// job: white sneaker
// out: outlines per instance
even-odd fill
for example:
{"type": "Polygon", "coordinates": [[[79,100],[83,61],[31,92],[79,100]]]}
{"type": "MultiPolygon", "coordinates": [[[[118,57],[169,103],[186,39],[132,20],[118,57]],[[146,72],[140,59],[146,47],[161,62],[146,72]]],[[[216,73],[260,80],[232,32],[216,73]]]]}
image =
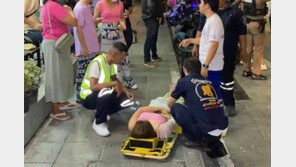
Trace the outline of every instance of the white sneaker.
{"type": "Polygon", "coordinates": [[[261,64],[261,69],[262,71],[266,71],[267,69],[267,68],[266,64],[261,64]]]}
{"type": "Polygon", "coordinates": [[[93,130],[94,129],[97,134],[104,137],[110,135],[110,133],[106,125],[106,123],[96,124],[95,119],[94,122],[92,126],[93,130]]]}
{"type": "Polygon", "coordinates": [[[129,88],[133,89],[137,89],[139,87],[135,84],[131,87],[129,88]]]}
{"type": "Polygon", "coordinates": [[[107,121],[110,121],[111,120],[111,116],[109,115],[107,115],[107,121]]]}

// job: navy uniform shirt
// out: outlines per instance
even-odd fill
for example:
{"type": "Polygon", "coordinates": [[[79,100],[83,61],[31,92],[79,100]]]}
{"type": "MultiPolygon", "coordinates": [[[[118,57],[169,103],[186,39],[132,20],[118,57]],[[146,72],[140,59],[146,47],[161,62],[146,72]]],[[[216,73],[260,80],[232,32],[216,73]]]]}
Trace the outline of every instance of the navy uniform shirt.
{"type": "MultiPolygon", "coordinates": [[[[242,35],[246,35],[247,33],[246,21],[245,17],[240,9],[234,6],[227,5],[223,10],[218,10],[217,14],[219,15],[223,23],[224,29],[225,30],[224,37],[224,48],[223,48],[225,60],[228,59],[234,58],[235,60],[235,55],[238,48],[239,36],[242,35]]],[[[203,28],[206,21],[206,19],[205,15],[201,15],[200,18],[200,22],[198,27],[198,31],[202,31],[203,28]]]]}
{"type": "Polygon", "coordinates": [[[207,79],[198,74],[191,74],[187,76],[178,80],[178,82],[174,90],[171,95],[174,99],[178,99],[182,96],[185,100],[185,104],[189,111],[193,115],[199,126],[201,128],[205,131],[208,132],[218,129],[223,130],[228,127],[228,118],[224,115],[224,111],[220,102],[217,97],[217,94],[212,83],[207,79]]]}

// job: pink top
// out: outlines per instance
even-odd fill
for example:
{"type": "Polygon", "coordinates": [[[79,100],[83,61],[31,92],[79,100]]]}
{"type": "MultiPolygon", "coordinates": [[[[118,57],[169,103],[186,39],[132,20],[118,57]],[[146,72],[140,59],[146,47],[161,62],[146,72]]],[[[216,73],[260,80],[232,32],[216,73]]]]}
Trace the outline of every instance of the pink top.
{"type": "Polygon", "coordinates": [[[49,0],[42,8],[41,14],[42,16],[42,21],[43,31],[42,36],[43,34],[43,39],[52,39],[56,40],[60,38],[64,33],[69,33],[69,30],[68,25],[65,24],[60,21],[68,15],[68,13],[59,3],[49,0]],[[47,9],[49,9],[49,13],[51,21],[52,31],[53,34],[51,34],[50,26],[48,17],[48,13],[47,9]]]}
{"type": "Polygon", "coordinates": [[[138,119],[139,120],[149,120],[153,119],[156,120],[157,123],[160,127],[160,125],[165,123],[166,122],[166,118],[160,114],[147,112],[142,112],[138,119]]]}
{"type": "Polygon", "coordinates": [[[174,119],[170,119],[168,120],[163,116],[161,114],[145,112],[143,114],[142,112],[138,119],[139,120],[149,120],[153,119],[156,120],[156,121],[159,126],[159,133],[157,133],[157,136],[159,139],[168,138],[172,132],[173,132],[176,127],[176,123],[174,119]]]}
{"type": "Polygon", "coordinates": [[[102,23],[110,23],[119,22],[120,20],[121,10],[122,12],[123,7],[123,3],[120,1],[117,2],[119,3],[115,3],[115,7],[114,11],[111,10],[104,1],[105,0],[102,0],[97,4],[100,10],[100,17],[104,18],[102,19],[102,23]]]}

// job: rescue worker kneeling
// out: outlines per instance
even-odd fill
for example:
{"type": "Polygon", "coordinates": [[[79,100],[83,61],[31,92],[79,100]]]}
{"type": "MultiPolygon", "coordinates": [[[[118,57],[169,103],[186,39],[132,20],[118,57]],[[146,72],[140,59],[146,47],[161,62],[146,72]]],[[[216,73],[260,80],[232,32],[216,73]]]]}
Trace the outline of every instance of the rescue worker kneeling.
{"type": "Polygon", "coordinates": [[[183,64],[183,71],[186,77],[179,79],[177,84],[172,92],[167,104],[170,109],[171,107],[171,114],[177,123],[177,124],[181,126],[183,133],[189,140],[185,144],[186,146],[191,147],[198,147],[203,149],[207,151],[207,155],[211,158],[216,158],[221,157],[227,155],[227,152],[223,144],[220,140],[222,132],[227,130],[228,124],[228,120],[224,113],[222,105],[218,99],[217,94],[212,83],[207,79],[200,75],[201,65],[198,59],[194,57],[190,57],[185,60],[183,64]],[[185,106],[175,102],[182,96],[185,100],[185,106]]]}
{"type": "Polygon", "coordinates": [[[127,55],[127,46],[121,42],[116,42],[108,54],[103,53],[92,60],[89,64],[83,82],[82,82],[80,95],[83,100],[83,106],[88,109],[96,109],[95,119],[93,123],[92,127],[98,135],[102,136],[106,136],[110,135],[107,123],[106,125],[107,118],[110,115],[119,111],[126,107],[133,105],[134,95],[128,91],[116,77],[117,72],[117,68],[116,64],[120,64],[127,55]]]}

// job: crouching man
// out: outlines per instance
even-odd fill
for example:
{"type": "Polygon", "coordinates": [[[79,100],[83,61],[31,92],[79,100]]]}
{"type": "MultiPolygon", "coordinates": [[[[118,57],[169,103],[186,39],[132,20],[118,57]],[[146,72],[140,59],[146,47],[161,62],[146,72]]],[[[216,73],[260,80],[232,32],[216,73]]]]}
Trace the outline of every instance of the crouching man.
{"type": "Polygon", "coordinates": [[[128,91],[116,77],[117,72],[117,68],[116,64],[120,64],[127,55],[127,46],[121,42],[116,42],[108,54],[103,53],[95,58],[89,63],[83,82],[82,82],[80,95],[83,100],[83,106],[88,109],[96,109],[95,119],[92,127],[98,135],[102,136],[106,136],[110,135],[107,124],[106,125],[107,117],[110,115],[119,111],[126,107],[133,105],[134,95],[128,91]]]}
{"type": "Polygon", "coordinates": [[[183,66],[183,71],[186,77],[180,79],[174,89],[167,103],[169,108],[171,108],[171,114],[177,123],[177,124],[181,126],[184,134],[189,140],[183,144],[189,147],[199,147],[207,151],[207,155],[211,158],[215,158],[222,157],[228,154],[223,144],[220,140],[222,132],[227,129],[228,124],[228,120],[223,111],[222,105],[218,99],[217,94],[212,83],[212,82],[200,75],[201,67],[200,61],[197,58],[191,57],[184,61],[183,66]],[[175,102],[182,96],[185,100],[186,106],[175,102]]]}

